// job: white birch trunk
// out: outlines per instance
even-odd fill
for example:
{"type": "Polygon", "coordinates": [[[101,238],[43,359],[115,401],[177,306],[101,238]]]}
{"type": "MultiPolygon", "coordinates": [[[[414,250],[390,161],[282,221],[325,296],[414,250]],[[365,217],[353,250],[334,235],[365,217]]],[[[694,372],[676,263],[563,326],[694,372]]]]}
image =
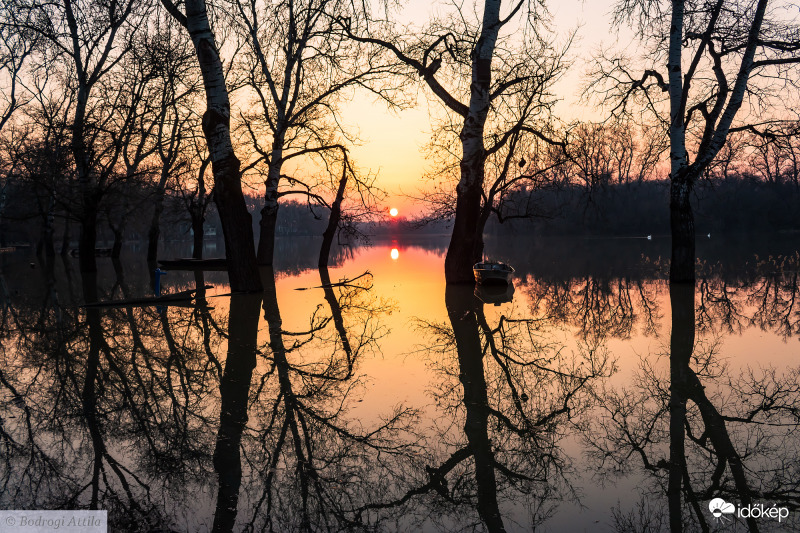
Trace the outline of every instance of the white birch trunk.
{"type": "Polygon", "coordinates": [[[447,283],[460,283],[473,281],[472,264],[480,260],[483,250],[482,229],[479,223],[485,159],[484,131],[490,103],[491,71],[491,64],[500,26],[500,0],[485,0],[481,33],[472,54],[472,77],[468,110],[460,136],[462,147],[462,159],[460,165],[460,180],[457,187],[456,212],[452,236],[445,260],[445,275],[447,283]]]}
{"type": "Polygon", "coordinates": [[[240,164],[234,153],[230,133],[230,104],[222,64],[210,25],[204,0],[186,0],[186,26],[195,48],[205,88],[207,107],[203,117],[203,129],[212,163],[214,179],[215,201],[218,207],[225,241],[229,276],[232,292],[250,292],[262,290],[253,243],[252,219],[246,208],[241,187],[240,164]]]}

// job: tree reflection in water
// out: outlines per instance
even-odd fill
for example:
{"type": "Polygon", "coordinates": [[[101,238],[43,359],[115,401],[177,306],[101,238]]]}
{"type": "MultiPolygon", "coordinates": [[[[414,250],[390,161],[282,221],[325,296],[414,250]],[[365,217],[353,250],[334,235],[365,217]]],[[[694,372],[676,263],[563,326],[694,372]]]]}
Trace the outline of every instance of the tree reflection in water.
{"type": "MultiPolygon", "coordinates": [[[[5,508],[99,508],[109,510],[112,530],[149,531],[155,528],[226,531],[242,529],[280,531],[348,528],[353,522],[345,512],[379,494],[381,461],[406,449],[405,440],[397,438],[414,413],[399,408],[374,428],[348,418],[347,410],[359,388],[358,362],[375,344],[383,329],[378,322],[386,306],[370,294],[368,281],[331,286],[327,272],[320,273],[325,288],[305,330],[283,331],[272,272],[267,271],[268,289],[263,295],[232,295],[226,317],[212,311],[202,290],[192,307],[62,307],[50,297],[42,307],[10,305],[0,375],[3,409],[0,430],[3,457],[0,504],[5,508]],[[262,302],[270,333],[267,343],[259,346],[258,327],[262,302]],[[215,509],[212,525],[206,510],[215,509]],[[218,354],[228,346],[222,363],[218,354]]],[[[123,271],[118,267],[113,288],[100,297],[96,280],[89,274],[82,276],[85,303],[128,295],[123,271]]],[[[195,275],[198,288],[203,286],[202,274],[195,275]]]]}
{"type": "Polygon", "coordinates": [[[357,282],[341,282],[332,287],[327,269],[321,269],[320,278],[327,306],[320,304],[310,318],[308,328],[302,331],[284,330],[273,275],[266,275],[263,308],[269,331],[269,350],[265,350],[267,367],[258,384],[257,411],[262,414],[253,436],[254,444],[248,457],[251,470],[258,479],[251,489],[253,510],[247,527],[255,530],[278,531],[319,531],[367,525],[353,518],[352,508],[364,505],[383,492],[389,474],[387,470],[394,456],[402,455],[408,446],[399,436],[411,421],[413,412],[399,407],[379,424],[368,429],[347,417],[347,404],[361,383],[355,368],[365,352],[377,349],[376,341],[384,331],[378,321],[387,306],[370,295],[370,278],[362,278],[357,282]]]}
{"type": "MultiPolygon", "coordinates": [[[[657,362],[649,358],[643,361],[641,370],[632,386],[606,392],[603,397],[606,414],[599,418],[587,440],[595,447],[595,458],[607,468],[609,461],[622,471],[631,468],[630,458],[637,457],[654,482],[656,500],[659,492],[666,497],[666,517],[657,502],[641,503],[634,511],[616,510],[614,515],[617,531],[708,531],[715,527],[708,505],[710,499],[721,498],[740,507],[756,503],[798,509],[800,502],[800,482],[797,475],[799,452],[796,436],[800,427],[798,369],[789,369],[783,374],[771,368],[747,369],[734,376],[714,346],[696,340],[697,323],[706,328],[733,328],[742,320],[763,325],[769,322],[785,332],[786,321],[773,321],[763,307],[763,283],[770,283],[762,279],[743,290],[728,291],[723,280],[701,279],[697,296],[699,305],[696,312],[694,284],[673,283],[668,287],[672,312],[668,375],[659,372],[657,362]],[[747,315],[744,304],[753,303],[752,295],[759,295],[758,317],[747,315]],[[726,297],[712,297],[709,289],[714,286],[726,297]]],[[[752,518],[737,518],[729,515],[724,518],[736,522],[749,531],[791,530],[797,524],[778,524],[752,518]]],[[[769,307],[782,314],[786,293],[776,291],[769,307]]],[[[752,363],[758,364],[757,353],[752,363]]]]}
{"type": "MultiPolygon", "coordinates": [[[[273,271],[263,271],[264,294],[207,298],[201,271],[186,279],[199,289],[195,304],[187,307],[77,307],[82,302],[134,297],[148,291],[118,263],[109,282],[74,275],[59,259],[46,261],[30,280],[40,288],[33,299],[4,290],[0,376],[0,506],[7,508],[100,508],[109,510],[114,530],[248,531],[407,530],[419,526],[451,531],[528,529],[544,524],[563,500],[576,498],[581,457],[565,444],[578,435],[590,446],[593,470],[610,478],[623,471],[643,477],[646,503],[619,505],[612,518],[618,531],[710,531],[716,528],[706,504],[716,496],[738,504],[757,503],[800,509],[798,371],[759,367],[758,354],[739,370],[721,355],[715,336],[757,327],[792,341],[800,330],[798,259],[770,259],[739,277],[708,269],[696,286],[670,286],[671,330],[669,357],[646,356],[637,377],[621,386],[610,377],[615,367],[605,354],[608,339],[657,334],[666,284],[642,279],[527,280],[515,293],[529,296],[529,306],[485,307],[467,287],[445,289],[446,318],[420,323],[418,331],[431,370],[433,405],[424,418],[402,405],[372,423],[354,410],[367,379],[359,368],[367,355],[381,352],[382,315],[392,308],[373,294],[369,276],[335,284],[326,270],[319,272],[320,286],[304,294],[315,303],[304,323],[286,327],[281,314],[298,303],[277,290],[273,271]],[[573,353],[551,331],[573,329],[580,349],[573,353]]],[[[740,521],[731,529],[770,530],[766,521],[740,521]]]]}
{"type": "Polygon", "coordinates": [[[220,384],[220,406],[219,425],[213,459],[214,468],[218,477],[218,488],[216,508],[212,532],[232,532],[238,511],[238,499],[242,476],[242,469],[240,451],[242,440],[242,435],[248,420],[248,403],[251,381],[256,362],[257,339],[261,294],[233,294],[230,299],[228,346],[224,372],[220,384]]]}
{"type": "Polygon", "coordinates": [[[524,503],[530,510],[529,524],[522,524],[525,529],[534,528],[548,518],[560,498],[574,495],[566,475],[571,462],[559,443],[590,404],[592,383],[611,372],[611,366],[601,350],[588,350],[578,356],[568,357],[555,346],[542,341],[542,321],[501,316],[496,326],[490,326],[483,310],[483,303],[475,297],[471,286],[447,285],[445,297],[449,323],[421,322],[420,329],[427,336],[423,349],[438,367],[442,380],[433,394],[442,411],[434,426],[439,430],[428,435],[427,456],[418,458],[418,470],[413,476],[423,480],[395,500],[368,506],[372,510],[404,505],[406,514],[416,513],[419,523],[434,522],[437,531],[460,531],[485,528],[492,532],[505,531],[510,519],[503,516],[504,510],[524,503]],[[436,456],[443,451],[440,442],[451,450],[446,458],[436,456]],[[464,419],[463,431],[454,431],[453,424],[464,419]]]}

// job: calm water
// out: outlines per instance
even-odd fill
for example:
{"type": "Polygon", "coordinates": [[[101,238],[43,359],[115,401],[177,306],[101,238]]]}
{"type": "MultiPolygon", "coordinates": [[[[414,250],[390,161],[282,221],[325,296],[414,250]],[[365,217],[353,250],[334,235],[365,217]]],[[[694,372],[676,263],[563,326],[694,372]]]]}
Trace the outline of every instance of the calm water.
{"type": "Polygon", "coordinates": [[[103,258],[97,278],[81,276],[75,264],[58,259],[50,266],[23,252],[2,255],[2,360],[0,364],[0,507],[12,509],[108,508],[113,531],[670,531],[797,531],[800,526],[800,343],[800,258],[796,240],[758,238],[699,242],[700,274],[696,287],[669,286],[665,279],[668,240],[658,239],[575,240],[552,242],[492,241],[487,252],[516,267],[513,289],[492,292],[443,285],[444,241],[401,238],[338,252],[328,273],[314,269],[315,241],[283,242],[275,272],[263,270],[264,295],[229,296],[224,272],[171,272],[161,280],[165,294],[209,285],[191,305],[83,307],[83,303],[150,297],[153,281],[144,262],[132,253],[116,264],[103,258]],[[740,510],[762,506],[789,517],[745,519],[740,510]],[[716,497],[733,504],[734,512],[712,515],[708,502],[716,497]]]}

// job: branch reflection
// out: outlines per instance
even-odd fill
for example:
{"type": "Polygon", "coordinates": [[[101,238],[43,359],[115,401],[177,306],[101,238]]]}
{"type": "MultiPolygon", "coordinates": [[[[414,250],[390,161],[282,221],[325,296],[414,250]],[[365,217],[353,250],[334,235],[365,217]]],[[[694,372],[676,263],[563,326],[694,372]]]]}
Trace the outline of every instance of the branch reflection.
{"type": "Polygon", "coordinates": [[[519,506],[528,508],[525,529],[534,529],[552,515],[559,499],[575,496],[568,476],[572,464],[561,442],[590,406],[593,382],[611,373],[612,366],[601,349],[586,349],[582,354],[568,355],[545,339],[546,321],[501,316],[493,327],[484,312],[484,304],[468,286],[447,285],[445,296],[449,323],[421,322],[419,327],[427,340],[422,350],[429,354],[443,379],[433,393],[441,418],[434,422],[435,431],[428,438],[424,470],[409,477],[423,479],[394,500],[372,505],[371,509],[403,507],[407,522],[414,512],[420,522],[434,522],[437,531],[460,531],[482,527],[491,532],[505,532],[508,525],[521,519],[519,506]],[[459,432],[452,424],[463,419],[463,429],[459,432]]]}
{"type": "MultiPolygon", "coordinates": [[[[782,374],[771,368],[754,369],[750,367],[736,374],[721,358],[715,346],[696,341],[697,324],[709,318],[707,288],[701,282],[695,309],[695,284],[672,283],[669,288],[672,313],[668,376],[660,370],[660,362],[651,356],[643,360],[641,369],[631,387],[607,390],[602,398],[606,416],[599,417],[587,439],[594,448],[594,457],[601,464],[613,463],[619,471],[630,471],[630,457],[637,457],[652,479],[655,493],[667,497],[667,517],[658,512],[659,506],[642,503],[633,511],[616,510],[615,519],[618,531],[668,528],[673,532],[696,530],[709,531],[717,520],[737,521],[749,531],[772,530],[773,526],[750,516],[726,515],[716,518],[709,510],[709,501],[717,497],[734,503],[737,508],[760,504],[798,509],[799,484],[794,472],[799,450],[794,436],[800,427],[800,419],[796,406],[800,399],[800,390],[797,386],[798,369],[790,369],[782,374]]],[[[716,315],[722,324],[730,325],[732,299],[728,299],[723,306],[726,311],[716,315]]]]}
{"type": "MultiPolygon", "coordinates": [[[[385,331],[379,319],[390,306],[371,295],[369,278],[347,283],[331,283],[327,270],[320,273],[319,303],[308,318],[309,327],[286,330],[282,325],[274,274],[268,270],[265,295],[232,295],[229,306],[220,298],[221,313],[208,305],[202,274],[194,274],[199,294],[190,307],[63,307],[51,297],[32,305],[11,304],[5,334],[13,339],[13,350],[4,342],[0,384],[4,413],[0,422],[0,445],[6,458],[0,471],[1,503],[5,508],[107,508],[113,530],[135,531],[165,529],[231,531],[243,529],[271,531],[345,529],[354,524],[351,509],[377,498],[387,477],[380,474],[384,465],[411,445],[400,436],[413,420],[414,412],[401,406],[373,424],[348,415],[357,402],[362,380],[357,367],[366,354],[378,352],[377,341],[385,331]],[[270,335],[266,344],[259,340],[259,314],[262,304],[270,335]]],[[[102,291],[92,274],[82,275],[84,303],[110,300],[147,287],[129,288],[119,264],[110,290],[102,291]]]]}

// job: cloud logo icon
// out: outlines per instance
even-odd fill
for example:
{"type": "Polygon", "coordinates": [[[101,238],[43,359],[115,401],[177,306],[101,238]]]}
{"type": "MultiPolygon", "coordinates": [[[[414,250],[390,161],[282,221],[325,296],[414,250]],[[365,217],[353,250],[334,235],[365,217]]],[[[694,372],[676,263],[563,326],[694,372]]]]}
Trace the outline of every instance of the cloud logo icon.
{"type": "Polygon", "coordinates": [[[709,502],[708,506],[710,511],[715,518],[716,519],[724,519],[723,515],[727,515],[735,513],[735,506],[731,503],[729,503],[724,500],[720,498],[715,498],[709,502]]]}

